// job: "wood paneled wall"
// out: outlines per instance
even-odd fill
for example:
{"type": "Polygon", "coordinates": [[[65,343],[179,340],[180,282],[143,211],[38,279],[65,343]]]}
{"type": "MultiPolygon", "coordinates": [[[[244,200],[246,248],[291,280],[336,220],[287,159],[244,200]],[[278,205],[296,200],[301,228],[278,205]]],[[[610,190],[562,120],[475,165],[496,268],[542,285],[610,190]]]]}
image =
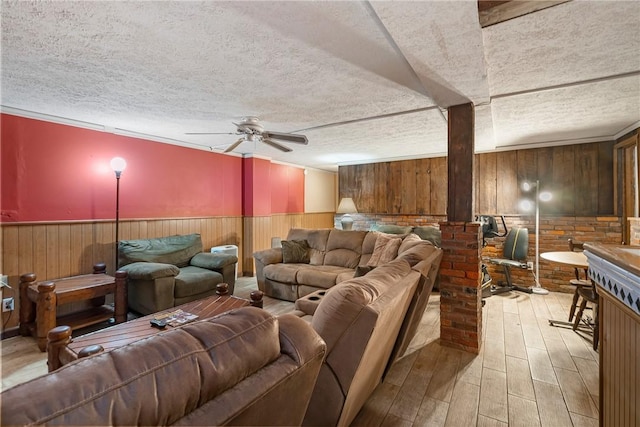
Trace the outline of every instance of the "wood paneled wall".
{"type": "MultiPolygon", "coordinates": [[[[35,273],[38,281],[91,273],[93,264],[104,261],[107,265],[107,272],[113,275],[115,262],[115,223],[111,221],[79,221],[77,222],[0,224],[1,273],[9,276],[9,283],[12,288],[4,290],[4,297],[13,296],[16,300],[15,307],[19,307],[18,283],[20,275],[31,272],[35,273]]],[[[334,212],[327,213],[285,214],[261,217],[222,217],[125,220],[119,222],[119,240],[151,238],[180,234],[200,233],[202,237],[204,250],[221,245],[237,245],[239,249],[239,272],[253,273],[253,251],[270,248],[272,236],[285,238],[291,227],[319,228],[333,228],[334,212]]],[[[17,327],[19,314],[17,309],[11,313],[3,313],[3,331],[17,327]]]]}
{"type": "Polygon", "coordinates": [[[324,213],[288,214],[244,218],[244,240],[243,265],[243,274],[252,276],[255,272],[252,254],[256,251],[271,248],[271,237],[279,237],[285,239],[288,233],[291,228],[332,228],[334,223],[334,212],[326,212],[324,213]]]}
{"type": "MultiPolygon", "coordinates": [[[[93,264],[104,261],[107,265],[107,272],[113,275],[115,263],[115,223],[111,221],[89,221],[82,222],[1,224],[2,244],[2,273],[9,276],[9,283],[13,290],[4,290],[4,297],[14,296],[16,300],[15,307],[19,307],[18,285],[20,275],[31,272],[35,273],[38,281],[91,273],[93,264]]],[[[138,220],[120,220],[119,235],[120,240],[151,238],[179,234],[199,233],[202,237],[204,249],[208,250],[212,246],[231,244],[238,245],[241,254],[243,228],[242,217],[210,217],[200,218],[138,220]]],[[[18,325],[18,309],[10,314],[3,313],[4,330],[18,325]]]]}
{"type": "MultiPolygon", "coordinates": [[[[474,165],[475,171],[474,188],[476,213],[500,215],[523,214],[518,203],[526,195],[520,188],[521,182],[539,180],[543,189],[553,192],[553,200],[545,205],[543,213],[572,216],[609,215],[614,213],[613,142],[595,143],[481,154],[476,154],[474,165]]],[[[353,197],[359,211],[364,213],[417,214],[446,215],[447,197],[447,163],[445,157],[358,165],[339,167],[339,197],[353,197]]]]}

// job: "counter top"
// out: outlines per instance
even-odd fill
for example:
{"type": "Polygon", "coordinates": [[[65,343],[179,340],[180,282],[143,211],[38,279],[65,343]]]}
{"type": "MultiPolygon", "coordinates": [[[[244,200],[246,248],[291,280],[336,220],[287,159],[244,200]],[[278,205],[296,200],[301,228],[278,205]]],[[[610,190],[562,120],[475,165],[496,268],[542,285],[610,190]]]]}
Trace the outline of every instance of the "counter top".
{"type": "Polygon", "coordinates": [[[589,262],[589,276],[601,289],[617,299],[640,316],[640,247],[617,245],[584,244],[584,252],[589,262]]]}
{"type": "Polygon", "coordinates": [[[584,249],[606,260],[619,267],[632,273],[637,276],[640,276],[640,246],[616,245],[606,245],[591,243],[585,243],[584,249]]]}

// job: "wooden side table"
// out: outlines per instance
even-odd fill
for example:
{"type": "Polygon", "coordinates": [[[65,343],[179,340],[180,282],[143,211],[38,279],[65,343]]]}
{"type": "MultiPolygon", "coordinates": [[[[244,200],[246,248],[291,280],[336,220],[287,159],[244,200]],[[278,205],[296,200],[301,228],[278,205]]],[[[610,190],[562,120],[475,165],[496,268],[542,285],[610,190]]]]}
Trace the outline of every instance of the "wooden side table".
{"type": "Polygon", "coordinates": [[[106,264],[100,263],[93,266],[93,274],[83,275],[43,282],[36,282],[36,275],[32,273],[25,274],[20,277],[19,291],[20,295],[20,321],[19,330],[22,336],[32,335],[36,337],[38,345],[41,351],[46,351],[47,341],[47,333],[58,324],[71,325],[75,328],[80,328],[114,318],[116,324],[126,321],[127,314],[126,271],[116,271],[115,278],[106,274],[106,264]],[[92,300],[93,307],[61,317],[57,317],[57,307],[61,305],[84,300],[92,300]],[[104,304],[104,297],[109,294],[114,294],[114,308],[104,304]]]}

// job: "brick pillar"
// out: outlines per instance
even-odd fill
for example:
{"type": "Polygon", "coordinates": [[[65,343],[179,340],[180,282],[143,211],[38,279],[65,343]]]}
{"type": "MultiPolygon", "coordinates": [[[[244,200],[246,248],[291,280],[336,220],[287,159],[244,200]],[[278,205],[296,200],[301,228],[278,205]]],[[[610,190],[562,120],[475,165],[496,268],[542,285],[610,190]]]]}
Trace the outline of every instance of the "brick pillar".
{"type": "Polygon", "coordinates": [[[441,222],[440,227],[442,234],[442,247],[444,252],[440,270],[440,339],[442,344],[475,353],[479,353],[482,334],[481,257],[482,242],[480,224],[471,222],[441,222]]]}

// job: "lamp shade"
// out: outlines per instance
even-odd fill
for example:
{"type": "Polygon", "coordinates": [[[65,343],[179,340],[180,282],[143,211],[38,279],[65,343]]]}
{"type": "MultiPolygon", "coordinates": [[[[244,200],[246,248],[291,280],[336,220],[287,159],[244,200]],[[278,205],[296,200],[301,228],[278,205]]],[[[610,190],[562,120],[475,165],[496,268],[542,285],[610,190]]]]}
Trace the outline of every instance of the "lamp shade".
{"type": "Polygon", "coordinates": [[[358,212],[354,202],[352,198],[342,198],[340,202],[336,211],[336,213],[340,213],[347,214],[356,213],[358,212]]]}

